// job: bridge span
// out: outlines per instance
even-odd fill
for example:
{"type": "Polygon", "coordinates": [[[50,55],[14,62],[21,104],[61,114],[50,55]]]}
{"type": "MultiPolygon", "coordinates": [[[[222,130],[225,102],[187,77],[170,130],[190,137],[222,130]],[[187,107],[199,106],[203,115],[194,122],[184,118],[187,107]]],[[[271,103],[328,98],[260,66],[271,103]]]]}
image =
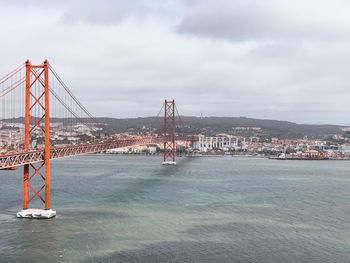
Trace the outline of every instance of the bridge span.
{"type": "Polygon", "coordinates": [[[98,130],[102,130],[101,125],[73,94],[46,59],[41,65],[32,65],[29,60],[0,79],[0,103],[2,110],[0,110],[0,131],[12,130],[5,141],[0,137],[0,170],[24,166],[23,187],[23,210],[17,214],[18,217],[33,218],[50,218],[55,216],[56,212],[50,209],[50,160],[55,159],[104,151],[119,148],[150,144],[162,144],[164,152],[163,164],[175,164],[176,140],[194,141],[196,138],[176,134],[175,112],[179,115],[175,104],[175,100],[165,101],[159,114],[164,111],[161,131],[157,130],[157,135],[154,130],[145,135],[139,135],[134,137],[120,138],[113,136],[102,138],[98,135],[98,130]],[[36,197],[44,203],[44,209],[30,209],[29,204],[36,197]],[[42,179],[43,185],[38,187],[31,183],[32,177],[42,179]],[[23,125],[15,122],[23,120],[23,125]],[[89,140],[83,140],[86,136],[89,140]],[[69,143],[61,143],[65,140],[69,143]]]}

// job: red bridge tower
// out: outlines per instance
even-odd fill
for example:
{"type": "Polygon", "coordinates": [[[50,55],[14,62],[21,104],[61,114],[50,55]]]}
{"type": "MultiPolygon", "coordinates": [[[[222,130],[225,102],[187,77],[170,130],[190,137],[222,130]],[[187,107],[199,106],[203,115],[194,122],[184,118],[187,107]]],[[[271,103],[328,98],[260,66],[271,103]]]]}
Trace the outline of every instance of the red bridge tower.
{"type": "Polygon", "coordinates": [[[50,209],[50,130],[49,107],[49,63],[46,59],[42,65],[32,65],[28,59],[26,62],[26,81],[25,104],[25,131],[24,150],[30,150],[30,135],[35,130],[41,131],[44,135],[44,143],[45,147],[43,161],[37,165],[32,163],[24,165],[23,198],[23,210],[17,213],[17,217],[36,218],[50,218],[56,216],[56,212],[50,209]],[[29,203],[37,196],[44,204],[46,210],[36,209],[29,209],[29,203]],[[30,181],[36,176],[40,176],[44,184],[39,189],[35,189],[35,186],[30,184],[30,181]],[[29,188],[33,192],[29,199],[29,188]],[[40,193],[44,190],[44,196],[40,193]]]}
{"type": "Polygon", "coordinates": [[[176,152],[175,137],[175,100],[169,101],[165,100],[164,109],[165,114],[164,117],[164,159],[163,164],[166,165],[174,165],[176,164],[175,157],[176,152]],[[170,136],[168,136],[168,133],[170,133],[170,136]]]}

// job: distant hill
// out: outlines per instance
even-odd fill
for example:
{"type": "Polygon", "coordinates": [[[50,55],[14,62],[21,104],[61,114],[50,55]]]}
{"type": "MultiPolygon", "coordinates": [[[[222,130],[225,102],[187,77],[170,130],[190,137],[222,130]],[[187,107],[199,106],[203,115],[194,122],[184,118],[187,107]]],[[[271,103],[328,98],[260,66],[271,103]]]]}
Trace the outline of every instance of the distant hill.
{"type": "MultiPolygon", "coordinates": [[[[297,124],[292,122],[272,120],[257,119],[242,117],[191,117],[181,116],[182,122],[177,118],[177,125],[182,126],[182,123],[186,126],[179,129],[186,133],[202,133],[208,135],[214,135],[220,133],[226,133],[240,135],[269,137],[288,138],[293,139],[306,137],[311,138],[321,138],[335,134],[341,134],[345,133],[341,129],[346,126],[334,125],[297,124]],[[252,128],[254,127],[259,129],[252,128]]],[[[128,131],[140,131],[144,126],[148,127],[150,126],[162,128],[162,118],[150,117],[146,117],[144,118],[129,118],[125,119],[109,118],[99,118],[100,121],[109,125],[117,133],[128,131]]]]}
{"type": "MultiPolygon", "coordinates": [[[[342,128],[348,126],[333,125],[299,124],[291,122],[274,120],[256,119],[244,117],[190,117],[183,116],[176,118],[176,123],[180,132],[187,134],[197,134],[201,133],[210,136],[222,133],[245,136],[258,136],[264,138],[269,138],[273,137],[294,139],[301,138],[306,136],[311,139],[316,138],[324,138],[334,134],[345,134],[342,128]]],[[[130,132],[141,132],[143,128],[158,128],[161,133],[163,126],[163,118],[159,117],[129,118],[103,118],[96,118],[102,123],[107,124],[115,133],[130,132]]],[[[24,118],[17,118],[6,121],[24,122],[24,118]]],[[[63,122],[63,119],[51,118],[52,122],[63,122]]]]}

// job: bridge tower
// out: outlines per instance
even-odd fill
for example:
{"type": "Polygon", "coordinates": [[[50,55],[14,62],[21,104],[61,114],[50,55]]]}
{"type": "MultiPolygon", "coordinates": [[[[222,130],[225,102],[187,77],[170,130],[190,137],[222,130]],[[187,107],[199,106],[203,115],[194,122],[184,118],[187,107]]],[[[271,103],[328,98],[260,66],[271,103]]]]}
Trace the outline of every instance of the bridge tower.
{"type": "Polygon", "coordinates": [[[175,137],[175,100],[169,101],[165,100],[164,109],[164,139],[165,137],[164,144],[164,159],[163,164],[166,165],[174,165],[176,164],[175,157],[176,152],[175,137]],[[169,135],[171,136],[168,136],[168,130],[169,131],[169,135]]]}
{"type": "Polygon", "coordinates": [[[49,63],[46,59],[42,65],[32,65],[28,59],[25,66],[26,70],[25,108],[25,127],[24,150],[30,150],[30,142],[31,134],[40,131],[44,136],[44,147],[43,162],[36,164],[33,163],[24,165],[23,196],[23,210],[17,213],[17,217],[32,218],[50,218],[56,216],[56,212],[50,209],[50,129],[49,106],[49,63]],[[36,197],[38,198],[43,202],[45,210],[37,209],[29,209],[29,203],[36,197]],[[35,189],[35,185],[31,185],[31,181],[35,177],[41,178],[43,185],[37,189],[35,189]],[[44,195],[42,194],[42,190],[44,190],[44,195]]]}

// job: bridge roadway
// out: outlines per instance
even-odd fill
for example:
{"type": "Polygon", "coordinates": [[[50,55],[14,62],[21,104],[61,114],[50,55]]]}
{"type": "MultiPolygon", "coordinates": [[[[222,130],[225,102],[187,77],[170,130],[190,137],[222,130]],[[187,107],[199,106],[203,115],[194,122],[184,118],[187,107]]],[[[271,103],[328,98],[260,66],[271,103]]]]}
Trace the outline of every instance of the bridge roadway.
{"type": "MultiPolygon", "coordinates": [[[[50,159],[55,159],[73,156],[99,152],[111,149],[113,149],[134,146],[138,145],[157,144],[162,143],[170,140],[170,138],[158,137],[143,137],[139,138],[135,138],[117,139],[109,140],[105,142],[100,142],[61,147],[50,147],[50,159]]],[[[41,150],[25,151],[3,155],[0,155],[0,169],[5,169],[19,166],[32,163],[43,162],[44,160],[44,149],[41,150]]],[[[181,136],[176,138],[176,140],[181,140],[192,141],[196,139],[194,136],[181,136]]]]}

